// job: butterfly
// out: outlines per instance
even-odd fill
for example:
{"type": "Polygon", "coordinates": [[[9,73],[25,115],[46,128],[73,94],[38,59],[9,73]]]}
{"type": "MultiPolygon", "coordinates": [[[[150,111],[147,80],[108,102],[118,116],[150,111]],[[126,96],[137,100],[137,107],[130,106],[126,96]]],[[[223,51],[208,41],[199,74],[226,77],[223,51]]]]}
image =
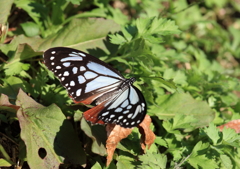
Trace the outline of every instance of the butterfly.
{"type": "Polygon", "coordinates": [[[61,83],[67,90],[69,95],[75,103],[81,103],[88,104],[95,103],[95,107],[92,108],[83,113],[84,118],[94,124],[103,124],[110,123],[119,125],[125,128],[130,128],[139,125],[143,120],[146,114],[147,106],[144,97],[138,88],[132,85],[136,79],[134,78],[126,79],[115,69],[106,63],[91,55],[75,49],[63,47],[56,47],[46,50],[43,55],[44,62],[48,69],[54,73],[54,75],[58,77],[61,83]]]}

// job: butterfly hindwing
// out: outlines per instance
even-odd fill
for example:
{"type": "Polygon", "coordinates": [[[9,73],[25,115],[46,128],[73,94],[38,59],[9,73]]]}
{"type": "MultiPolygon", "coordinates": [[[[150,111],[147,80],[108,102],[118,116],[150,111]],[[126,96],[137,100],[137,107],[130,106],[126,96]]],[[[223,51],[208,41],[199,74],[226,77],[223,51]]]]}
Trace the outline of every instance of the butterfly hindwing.
{"type": "Polygon", "coordinates": [[[67,90],[70,96],[75,103],[80,103],[90,104],[95,100],[96,106],[83,113],[84,118],[94,124],[114,123],[126,128],[137,126],[144,119],[146,112],[146,103],[141,91],[131,84],[136,80],[134,78],[126,79],[116,70],[104,62],[84,52],[74,49],[62,47],[54,47],[56,48],[51,48],[44,52],[44,61],[46,66],[60,79],[61,83],[67,90]]]}
{"type": "Polygon", "coordinates": [[[132,86],[131,86],[123,92],[111,102],[103,109],[99,115],[99,119],[100,119],[108,123],[112,123],[120,125],[123,127],[133,127],[141,123],[145,116],[147,107],[146,108],[146,103],[144,98],[141,92],[136,87],[132,86]]]}

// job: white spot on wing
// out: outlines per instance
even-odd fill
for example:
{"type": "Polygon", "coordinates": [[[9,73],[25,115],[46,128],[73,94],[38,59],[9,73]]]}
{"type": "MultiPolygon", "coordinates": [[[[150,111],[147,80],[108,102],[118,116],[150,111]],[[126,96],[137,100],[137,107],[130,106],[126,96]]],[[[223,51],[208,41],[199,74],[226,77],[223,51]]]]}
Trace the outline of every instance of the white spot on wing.
{"type": "Polygon", "coordinates": [[[51,54],[55,54],[57,52],[53,51],[52,50],[51,54]]]}
{"type": "Polygon", "coordinates": [[[61,69],[61,66],[56,66],[56,69],[61,69]]]}
{"type": "Polygon", "coordinates": [[[87,56],[83,53],[77,53],[80,55],[84,57],[87,56]]]}
{"type": "Polygon", "coordinates": [[[84,77],[81,75],[80,76],[79,74],[78,79],[79,84],[81,84],[85,82],[86,81],[84,77]]]}
{"type": "Polygon", "coordinates": [[[56,57],[52,56],[51,55],[50,60],[52,60],[56,57]]]}
{"type": "Polygon", "coordinates": [[[83,66],[80,66],[80,71],[85,71],[87,69],[83,66]]]}
{"type": "Polygon", "coordinates": [[[119,116],[118,118],[120,121],[123,117],[124,116],[119,116]]]}
{"type": "Polygon", "coordinates": [[[127,107],[128,110],[132,108],[132,105],[130,105],[128,106],[127,107]]]}
{"type": "Polygon", "coordinates": [[[65,79],[65,77],[63,77],[62,76],[61,81],[64,81],[65,79]]]}
{"type": "Polygon", "coordinates": [[[131,118],[133,114],[131,113],[126,117],[131,118]]]}
{"type": "Polygon", "coordinates": [[[76,57],[67,57],[60,60],[61,62],[72,61],[82,61],[82,57],[78,57],[80,56],[76,57]]]}
{"type": "Polygon", "coordinates": [[[52,62],[51,65],[54,65],[56,63],[52,62]]]}
{"type": "Polygon", "coordinates": [[[69,56],[75,57],[79,57],[79,55],[74,53],[70,53],[69,56]]]}
{"type": "Polygon", "coordinates": [[[127,110],[122,113],[125,114],[129,113],[129,110],[127,110]]]}
{"type": "Polygon", "coordinates": [[[110,115],[110,119],[114,118],[116,116],[114,115],[110,115]]]}
{"type": "Polygon", "coordinates": [[[71,81],[70,84],[70,86],[75,86],[75,82],[73,81],[71,81]]]}
{"type": "Polygon", "coordinates": [[[65,71],[63,75],[64,76],[69,76],[69,72],[67,71],[65,71]]]}
{"type": "Polygon", "coordinates": [[[135,111],[133,116],[130,118],[133,119],[138,115],[138,113],[142,112],[141,111],[141,107],[142,106],[138,105],[135,111]]]}
{"type": "Polygon", "coordinates": [[[118,108],[114,111],[117,112],[121,112],[122,110],[122,108],[118,108]]]}
{"type": "Polygon", "coordinates": [[[82,89],[78,89],[76,92],[76,96],[80,96],[81,94],[82,89]]]}
{"type": "Polygon", "coordinates": [[[109,112],[106,112],[101,115],[104,116],[105,116],[109,114],[109,112]]]}
{"type": "Polygon", "coordinates": [[[73,67],[72,70],[73,74],[76,74],[78,69],[76,68],[78,67],[73,67]]]}
{"type": "Polygon", "coordinates": [[[136,124],[135,123],[134,120],[131,124],[132,125],[136,124]]]}
{"type": "Polygon", "coordinates": [[[68,67],[70,66],[71,62],[67,62],[63,63],[63,66],[68,67]]]}
{"type": "Polygon", "coordinates": [[[84,74],[85,78],[88,79],[94,78],[98,75],[95,73],[90,71],[86,71],[84,74]]]}

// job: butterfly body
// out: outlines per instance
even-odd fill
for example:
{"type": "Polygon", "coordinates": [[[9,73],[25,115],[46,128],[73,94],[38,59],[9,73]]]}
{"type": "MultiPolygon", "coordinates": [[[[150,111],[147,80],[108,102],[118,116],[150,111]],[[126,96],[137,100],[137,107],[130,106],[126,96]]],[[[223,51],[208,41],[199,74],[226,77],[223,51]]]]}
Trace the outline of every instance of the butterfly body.
{"type": "Polygon", "coordinates": [[[104,62],[90,55],[78,50],[64,47],[58,47],[54,48],[51,48],[44,52],[44,61],[46,66],[60,79],[61,83],[67,90],[70,96],[75,103],[79,103],[90,104],[95,101],[96,106],[86,111],[83,115],[86,120],[96,124],[100,124],[111,123],[120,125],[123,127],[128,128],[136,126],[144,119],[146,112],[146,102],[141,92],[133,85],[135,78],[126,79],[116,70],[104,62]]]}

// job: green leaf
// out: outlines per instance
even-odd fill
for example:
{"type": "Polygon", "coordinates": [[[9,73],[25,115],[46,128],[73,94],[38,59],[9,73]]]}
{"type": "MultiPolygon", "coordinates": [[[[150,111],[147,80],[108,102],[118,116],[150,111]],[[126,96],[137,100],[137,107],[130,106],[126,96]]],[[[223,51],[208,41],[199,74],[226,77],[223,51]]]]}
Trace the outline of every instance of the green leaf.
{"type": "MultiPolygon", "coordinates": [[[[39,37],[27,37],[23,35],[19,35],[19,36],[14,37],[10,44],[5,44],[1,45],[0,43],[0,48],[5,55],[9,57],[7,58],[14,58],[14,57],[16,53],[18,59],[20,56],[25,59],[33,57],[33,53],[31,50],[36,51],[38,48],[40,44],[43,40],[39,37]],[[22,51],[24,51],[27,50],[31,51],[30,53],[22,53],[25,55],[21,56],[22,51]],[[26,46],[24,45],[29,44],[26,46]]],[[[41,54],[42,53],[37,53],[35,56],[39,54],[41,54]]]]}
{"type": "Polygon", "coordinates": [[[231,160],[229,156],[225,155],[220,155],[220,159],[221,161],[223,166],[227,169],[233,168],[233,165],[231,160]]]}
{"type": "Polygon", "coordinates": [[[80,49],[83,51],[87,51],[87,49],[92,49],[97,47],[109,54],[109,50],[111,51],[112,50],[107,48],[105,43],[106,37],[110,32],[114,33],[120,29],[119,25],[117,25],[114,21],[110,20],[100,19],[74,19],[66,26],[57,33],[52,36],[49,37],[40,45],[39,50],[45,50],[51,47],[62,46],[70,47],[73,48],[80,49]]]}
{"type": "Polygon", "coordinates": [[[137,165],[134,164],[133,158],[131,158],[127,156],[122,155],[118,157],[117,160],[118,161],[116,165],[117,167],[117,169],[120,169],[133,168],[137,165]]]}
{"type": "Polygon", "coordinates": [[[193,149],[191,154],[190,155],[190,156],[187,161],[195,168],[204,168],[204,166],[208,166],[208,168],[214,169],[219,167],[216,162],[212,160],[214,159],[209,158],[206,156],[206,152],[209,146],[209,143],[202,143],[202,141],[199,141],[195,146],[193,149]]]}
{"type": "Polygon", "coordinates": [[[97,154],[102,155],[102,156],[107,154],[105,146],[106,140],[106,132],[103,127],[104,126],[97,125],[90,127],[88,123],[87,123],[85,119],[82,119],[81,122],[81,128],[86,135],[91,138],[93,143],[92,142],[91,148],[92,152],[96,153],[97,154]]]}
{"type": "Polygon", "coordinates": [[[191,123],[193,123],[197,123],[199,121],[193,117],[195,116],[188,115],[188,116],[181,114],[177,114],[173,119],[173,129],[189,128],[193,127],[191,126],[191,123]],[[190,124],[189,122],[190,122],[191,122],[190,124]]]}
{"type": "Polygon", "coordinates": [[[21,26],[26,36],[30,37],[38,35],[40,30],[39,31],[38,25],[32,22],[25,22],[27,23],[22,23],[21,26]]]}
{"type": "Polygon", "coordinates": [[[101,165],[97,162],[90,168],[93,169],[102,169],[101,165]]]}
{"type": "Polygon", "coordinates": [[[201,141],[199,141],[194,147],[191,154],[191,157],[196,157],[196,156],[204,154],[205,151],[206,153],[208,146],[209,148],[209,143],[204,143],[201,141]]]}
{"type": "Polygon", "coordinates": [[[2,84],[4,85],[0,86],[0,93],[2,93],[8,96],[10,100],[16,100],[17,92],[18,94],[19,89],[21,89],[25,90],[26,88],[26,83],[21,79],[17,77],[11,76],[5,79],[2,79],[4,83],[2,84]]]}
{"type": "Polygon", "coordinates": [[[81,0],[67,0],[67,2],[72,2],[70,3],[77,5],[81,5],[79,4],[83,1],[81,0]]]}
{"type": "MultiPolygon", "coordinates": [[[[176,34],[180,33],[180,31],[174,21],[169,20],[162,18],[159,19],[155,17],[152,17],[148,18],[141,18],[137,19],[136,23],[137,29],[138,27],[138,32],[140,36],[152,35],[162,35],[166,36],[167,35],[176,34]]],[[[161,38],[160,41],[161,43],[161,38]]]]}
{"type": "Polygon", "coordinates": [[[114,35],[109,35],[111,43],[121,45],[125,43],[126,43],[126,39],[122,36],[118,34],[114,35]]]}
{"type": "Polygon", "coordinates": [[[10,14],[11,8],[14,1],[15,0],[1,0],[0,3],[0,24],[5,24],[7,21],[8,17],[10,14]]]}
{"type": "Polygon", "coordinates": [[[28,163],[31,168],[53,168],[53,166],[59,166],[60,163],[67,162],[75,164],[79,164],[83,165],[86,159],[85,154],[71,124],[65,117],[61,111],[57,106],[53,105],[45,107],[37,103],[23,92],[24,91],[20,90],[18,96],[16,104],[21,107],[20,108],[17,113],[17,116],[19,120],[21,131],[21,137],[24,141],[26,145],[27,151],[27,157],[28,163]]]}
{"type": "Polygon", "coordinates": [[[142,162],[140,167],[141,168],[146,169],[144,168],[149,169],[153,169],[155,168],[164,169],[166,168],[167,160],[167,156],[162,154],[154,153],[149,153],[149,152],[141,156],[139,156],[139,160],[142,162]]]}
{"type": "Polygon", "coordinates": [[[15,0],[14,3],[15,3],[17,7],[21,8],[28,13],[29,16],[34,20],[37,25],[42,26],[41,18],[42,19],[47,19],[46,15],[47,13],[47,9],[44,5],[34,1],[35,0],[15,0]]]}
{"type": "Polygon", "coordinates": [[[210,123],[208,128],[205,128],[205,131],[206,133],[213,143],[215,146],[217,144],[220,138],[219,133],[219,131],[213,123],[210,123]]]}
{"type": "Polygon", "coordinates": [[[189,158],[188,161],[192,167],[196,168],[194,169],[198,169],[205,168],[207,166],[208,169],[215,169],[219,168],[218,164],[213,160],[208,158],[204,155],[199,155],[201,156],[197,156],[189,158]]]}
{"type": "Polygon", "coordinates": [[[13,165],[14,163],[11,161],[4,159],[0,159],[0,166],[3,167],[9,167],[13,165]]]}
{"type": "Polygon", "coordinates": [[[160,108],[155,105],[151,106],[149,106],[149,111],[150,113],[155,115],[160,119],[167,119],[172,118],[178,114],[179,115],[192,116],[194,120],[193,121],[189,121],[189,124],[195,127],[205,126],[209,124],[214,118],[214,113],[207,104],[206,102],[200,101],[193,99],[191,95],[186,93],[176,93],[172,94],[161,96],[157,98],[156,102],[160,107],[160,108]],[[195,119],[199,120],[197,121],[197,123],[195,119]]]}
{"type": "MultiPolygon", "coordinates": [[[[22,73],[22,71],[24,72],[28,70],[30,66],[30,64],[26,64],[19,61],[23,61],[30,58],[37,56],[41,54],[41,52],[35,52],[29,45],[25,44],[20,44],[17,48],[15,55],[13,55],[7,64],[4,65],[3,68],[6,69],[5,72],[7,76],[18,75],[22,73]]],[[[29,75],[26,74],[24,75],[29,77],[29,75]]]]}
{"type": "Polygon", "coordinates": [[[163,137],[156,137],[154,141],[155,141],[156,144],[163,146],[167,148],[168,148],[166,141],[163,139],[161,138],[163,137]]]}
{"type": "Polygon", "coordinates": [[[236,132],[234,129],[228,128],[224,128],[222,132],[224,144],[228,144],[234,147],[240,147],[240,137],[236,132]]]}
{"type": "Polygon", "coordinates": [[[164,128],[170,133],[180,134],[180,131],[176,130],[179,129],[185,129],[185,133],[186,131],[190,131],[194,129],[194,126],[191,125],[198,122],[199,121],[192,116],[190,115],[176,114],[178,115],[174,116],[173,120],[169,121],[164,121],[163,124],[164,128]]]}

